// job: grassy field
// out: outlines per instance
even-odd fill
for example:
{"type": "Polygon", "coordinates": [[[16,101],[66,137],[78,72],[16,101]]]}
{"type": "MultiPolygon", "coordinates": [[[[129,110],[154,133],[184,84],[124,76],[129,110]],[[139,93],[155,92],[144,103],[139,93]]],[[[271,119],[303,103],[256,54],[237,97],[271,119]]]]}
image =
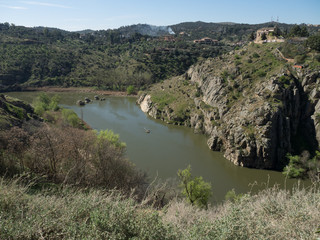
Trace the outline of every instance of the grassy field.
{"type": "Polygon", "coordinates": [[[315,187],[308,189],[294,189],[290,192],[276,188],[267,189],[255,195],[245,195],[232,201],[228,201],[218,206],[211,207],[207,210],[200,210],[180,200],[176,199],[160,210],[155,209],[145,204],[146,200],[138,203],[132,198],[123,197],[118,191],[104,191],[95,189],[77,189],[69,186],[57,186],[36,191],[31,185],[20,185],[18,180],[6,180],[2,178],[0,182],[0,239],[315,239],[319,238],[320,216],[320,193],[319,188],[315,187]]]}

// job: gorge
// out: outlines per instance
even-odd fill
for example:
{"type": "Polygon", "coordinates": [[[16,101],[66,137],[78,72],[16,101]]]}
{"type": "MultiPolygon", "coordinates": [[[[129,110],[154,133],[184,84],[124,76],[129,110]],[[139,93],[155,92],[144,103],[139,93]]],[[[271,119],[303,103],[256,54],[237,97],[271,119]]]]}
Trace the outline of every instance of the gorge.
{"type": "Polygon", "coordinates": [[[149,92],[142,94],[137,102],[143,111],[153,117],[168,122],[192,127],[197,132],[205,133],[209,137],[208,144],[210,149],[218,151],[222,150],[226,158],[237,165],[247,167],[282,170],[286,163],[286,153],[299,154],[305,150],[311,151],[317,148],[319,139],[319,113],[320,107],[319,94],[320,70],[307,68],[301,69],[288,64],[277,55],[278,44],[258,45],[252,44],[247,47],[216,58],[206,60],[191,67],[184,76],[170,80],[170,84],[164,82],[157,87],[153,87],[149,92]],[[176,98],[183,98],[188,103],[182,118],[176,115],[177,110],[176,101],[166,101],[178,91],[182,93],[176,98]],[[159,103],[157,96],[161,95],[160,91],[166,92],[164,99],[165,104],[159,103]],[[184,85],[190,85],[194,92],[181,90],[184,85]]]}

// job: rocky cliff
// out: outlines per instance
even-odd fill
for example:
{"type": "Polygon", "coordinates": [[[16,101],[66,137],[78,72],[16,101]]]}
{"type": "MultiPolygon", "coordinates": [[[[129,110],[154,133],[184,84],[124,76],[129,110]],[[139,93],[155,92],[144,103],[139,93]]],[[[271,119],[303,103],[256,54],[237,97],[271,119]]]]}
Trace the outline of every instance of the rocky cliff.
{"type": "Polygon", "coordinates": [[[208,147],[213,150],[224,151],[224,156],[237,165],[248,167],[270,169],[282,169],[287,161],[285,157],[288,152],[298,154],[304,150],[314,150],[320,141],[320,68],[313,68],[297,69],[277,57],[277,44],[262,46],[253,45],[214,59],[209,59],[199,64],[192,66],[184,76],[166,81],[157,86],[153,86],[150,91],[140,96],[138,103],[143,111],[155,118],[161,119],[169,123],[180,124],[195,128],[195,132],[201,132],[208,135],[208,147]],[[185,103],[185,111],[181,115],[181,101],[185,103]]]}

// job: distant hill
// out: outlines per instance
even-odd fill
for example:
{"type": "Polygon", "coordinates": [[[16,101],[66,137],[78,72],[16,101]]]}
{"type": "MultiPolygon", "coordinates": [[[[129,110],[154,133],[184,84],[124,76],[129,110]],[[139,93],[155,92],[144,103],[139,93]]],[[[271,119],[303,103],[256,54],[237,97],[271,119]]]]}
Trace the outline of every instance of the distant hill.
{"type": "MultiPolygon", "coordinates": [[[[146,24],[140,24],[114,29],[95,31],[89,29],[77,32],[64,31],[59,29],[42,27],[30,28],[6,23],[0,24],[0,91],[18,90],[19,88],[51,85],[60,86],[96,86],[100,88],[119,90],[125,90],[130,84],[139,89],[154,83],[175,76],[181,75],[192,65],[200,60],[220,55],[248,42],[249,37],[259,28],[277,25],[284,34],[289,33],[295,25],[291,25],[273,22],[261,24],[214,23],[196,22],[186,22],[170,26],[154,26],[146,24]],[[192,41],[206,37],[217,39],[214,44],[197,44],[192,41]],[[170,38],[160,37],[172,34],[170,38]]],[[[320,29],[319,27],[303,25],[311,35],[320,29]]]]}
{"type": "Polygon", "coordinates": [[[76,33],[83,34],[87,34],[95,32],[95,30],[88,29],[84,29],[86,30],[75,31],[76,33]]]}
{"type": "MultiPolygon", "coordinates": [[[[294,24],[290,24],[274,22],[269,22],[258,24],[243,24],[227,22],[217,23],[210,23],[198,21],[199,22],[185,22],[173,25],[170,26],[175,33],[185,33],[184,35],[190,40],[198,39],[199,38],[208,37],[220,40],[224,39],[228,39],[230,41],[236,41],[247,40],[247,36],[261,28],[266,27],[272,27],[276,26],[285,33],[290,31],[294,24]]],[[[308,26],[306,25],[309,32],[311,34],[320,30],[320,27],[316,26],[308,26]]]]}
{"type": "Polygon", "coordinates": [[[145,24],[136,24],[138,25],[134,25],[121,27],[118,29],[125,37],[128,37],[136,33],[138,33],[142,35],[147,35],[155,37],[172,34],[175,34],[171,27],[167,26],[157,26],[145,24]]]}

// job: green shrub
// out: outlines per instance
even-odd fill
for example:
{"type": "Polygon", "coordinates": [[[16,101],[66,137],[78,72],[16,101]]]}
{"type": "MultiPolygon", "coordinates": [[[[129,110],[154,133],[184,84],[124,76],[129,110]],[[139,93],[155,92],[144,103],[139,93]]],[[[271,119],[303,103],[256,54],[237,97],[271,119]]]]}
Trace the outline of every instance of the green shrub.
{"type": "Polygon", "coordinates": [[[259,58],[260,56],[258,53],[254,52],[252,56],[254,57],[252,58],[259,58]]]}
{"type": "Polygon", "coordinates": [[[34,100],[33,105],[36,113],[40,115],[43,115],[45,111],[52,110],[50,111],[55,111],[59,110],[59,106],[58,105],[60,98],[58,95],[56,95],[50,98],[47,94],[43,93],[42,93],[34,100]]]}
{"type": "Polygon", "coordinates": [[[69,125],[73,127],[79,127],[80,125],[80,120],[77,115],[73,110],[69,109],[62,109],[62,116],[64,121],[69,125]]]}
{"type": "Polygon", "coordinates": [[[285,86],[286,87],[288,87],[290,84],[291,78],[288,76],[283,76],[285,75],[281,76],[279,79],[279,82],[285,86]]]}
{"type": "Polygon", "coordinates": [[[206,208],[208,204],[209,198],[211,195],[211,187],[210,183],[205,182],[202,177],[192,177],[191,172],[191,166],[189,165],[186,169],[178,171],[178,176],[180,180],[180,187],[182,188],[182,192],[190,203],[197,206],[202,208],[206,208]]]}
{"type": "Polygon", "coordinates": [[[298,55],[294,58],[296,63],[299,64],[303,64],[305,61],[307,57],[304,53],[303,55],[298,55]]]}
{"type": "Polygon", "coordinates": [[[293,156],[290,154],[288,154],[287,157],[289,159],[289,163],[283,170],[283,174],[291,178],[294,178],[303,177],[306,171],[305,169],[300,166],[300,157],[297,155],[293,156]]]}
{"type": "Polygon", "coordinates": [[[108,141],[115,146],[122,149],[126,147],[126,145],[125,143],[120,141],[120,138],[118,134],[116,134],[111,130],[105,129],[107,130],[103,130],[99,131],[98,135],[98,139],[99,141],[103,141],[107,140],[108,141]]]}
{"type": "Polygon", "coordinates": [[[306,43],[308,47],[309,46],[312,50],[315,50],[319,52],[320,50],[320,35],[318,34],[319,35],[314,35],[309,37],[306,43]]]}
{"type": "Polygon", "coordinates": [[[266,72],[262,70],[258,70],[256,73],[258,77],[264,77],[268,74],[266,72]]]}
{"type": "Polygon", "coordinates": [[[176,102],[176,96],[173,95],[165,92],[159,92],[155,94],[153,94],[151,98],[153,103],[157,104],[159,110],[163,110],[165,106],[169,105],[169,104],[174,102],[175,100],[176,102]]]}
{"type": "Polygon", "coordinates": [[[131,86],[128,86],[126,90],[128,95],[134,94],[135,92],[135,87],[133,85],[129,85],[131,86]]]}
{"type": "Polygon", "coordinates": [[[229,191],[228,191],[225,196],[225,200],[234,202],[242,200],[240,199],[245,195],[241,194],[236,194],[235,190],[233,189],[229,191]]]}

